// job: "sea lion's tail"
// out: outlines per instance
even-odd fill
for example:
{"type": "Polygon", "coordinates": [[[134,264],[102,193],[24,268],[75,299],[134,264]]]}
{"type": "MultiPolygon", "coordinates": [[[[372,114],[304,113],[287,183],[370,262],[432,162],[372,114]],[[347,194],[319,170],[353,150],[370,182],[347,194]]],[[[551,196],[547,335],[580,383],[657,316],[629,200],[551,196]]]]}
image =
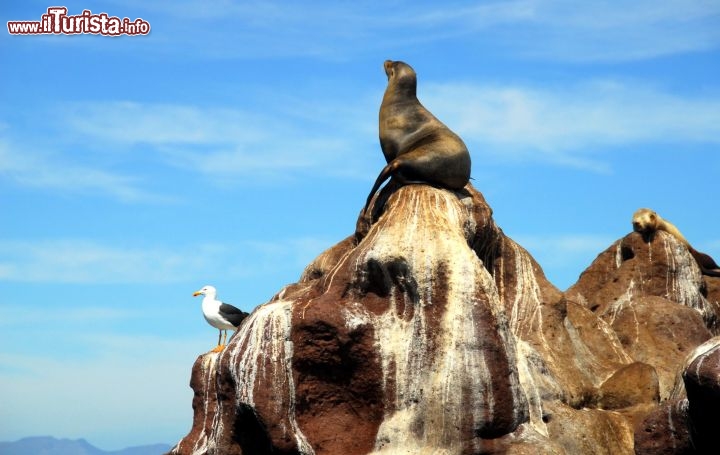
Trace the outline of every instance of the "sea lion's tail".
{"type": "Polygon", "coordinates": [[[395,173],[401,163],[399,160],[395,159],[386,165],[380,173],[375,182],[367,198],[366,203],[363,210],[364,215],[367,211],[371,201],[373,197],[384,181],[386,181],[389,177],[395,173]]]}

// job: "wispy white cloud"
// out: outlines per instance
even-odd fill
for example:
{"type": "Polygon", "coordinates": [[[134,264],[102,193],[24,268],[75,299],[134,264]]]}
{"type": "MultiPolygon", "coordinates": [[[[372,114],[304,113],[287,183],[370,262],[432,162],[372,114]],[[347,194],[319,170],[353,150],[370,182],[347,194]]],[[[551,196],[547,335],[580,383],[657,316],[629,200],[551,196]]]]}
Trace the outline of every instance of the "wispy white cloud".
{"type": "Polygon", "coordinates": [[[306,100],[295,99],[297,107],[293,108],[293,102],[283,102],[281,107],[272,106],[271,101],[263,113],[251,112],[247,110],[180,105],[125,102],[101,102],[74,104],[64,108],[62,117],[72,133],[92,138],[98,146],[108,148],[146,146],[163,158],[166,166],[188,169],[205,174],[216,179],[228,179],[241,176],[251,181],[270,175],[292,175],[302,171],[322,175],[350,175],[364,159],[362,154],[357,154],[358,142],[365,143],[361,135],[367,123],[359,121],[357,125],[348,119],[348,115],[341,117],[330,114],[341,110],[359,119],[358,110],[365,113],[366,105],[350,111],[331,103],[316,106],[328,115],[308,117],[306,100]]]}
{"type": "MultiPolygon", "coordinates": [[[[37,42],[52,46],[85,46],[115,52],[171,53],[198,58],[236,58],[259,59],[291,57],[306,57],[330,60],[347,60],[379,51],[388,52],[405,49],[409,46],[458,39],[477,52],[500,53],[516,58],[579,62],[616,62],[650,59],[655,57],[710,50],[720,48],[720,31],[717,22],[720,6],[716,0],[670,0],[660,3],[651,0],[574,2],[567,0],[452,1],[448,3],[397,1],[379,3],[357,2],[254,2],[226,0],[209,5],[199,0],[145,2],[135,0],[118,3],[107,10],[109,14],[144,18],[150,21],[153,28],[150,39],[134,39],[108,44],[107,40],[83,40],[38,38],[37,42]]],[[[79,13],[85,5],[68,5],[72,13],[79,13]]]]}
{"type": "Polygon", "coordinates": [[[672,0],[659,4],[650,0],[635,1],[630,4],[623,2],[601,2],[595,1],[579,3],[565,0],[542,0],[524,3],[532,5],[533,13],[525,32],[515,27],[512,32],[519,34],[522,45],[515,48],[515,52],[550,60],[563,60],[583,62],[612,62],[648,59],[660,56],[717,49],[720,45],[720,31],[716,25],[720,7],[716,1],[694,1],[672,0]]]}
{"type": "Polygon", "coordinates": [[[130,203],[173,203],[177,200],[153,180],[158,176],[170,175],[178,169],[192,171],[220,184],[235,183],[252,184],[270,180],[276,182],[310,174],[334,177],[367,178],[373,171],[363,172],[368,166],[370,154],[357,152],[371,144],[376,147],[375,134],[367,134],[368,122],[360,119],[375,118],[376,113],[368,114],[369,104],[349,108],[340,104],[294,99],[273,107],[271,101],[263,112],[252,112],[247,109],[234,109],[189,105],[110,101],[68,103],[38,114],[32,122],[44,121],[44,127],[55,131],[56,141],[50,144],[42,137],[8,127],[0,129],[5,137],[0,139],[0,177],[21,186],[74,194],[99,195],[130,203]],[[322,111],[322,115],[310,116],[306,109],[322,111]]]}
{"type": "Polygon", "coordinates": [[[159,145],[200,144],[258,144],[266,141],[270,138],[269,130],[274,119],[236,109],[210,108],[174,104],[158,104],[123,101],[94,102],[76,103],[63,106],[58,113],[62,115],[63,123],[75,133],[112,142],[130,145],[145,144],[159,145]]]}
{"type": "Polygon", "coordinates": [[[138,178],[108,171],[97,167],[74,163],[65,156],[60,156],[56,153],[50,152],[38,152],[31,146],[26,145],[26,141],[21,141],[21,145],[5,140],[0,140],[0,177],[4,177],[21,186],[72,193],[101,194],[125,202],[166,202],[172,199],[144,190],[138,178]]]}
{"type": "Polygon", "coordinates": [[[427,85],[420,94],[425,105],[466,140],[473,154],[494,154],[505,158],[549,162],[601,171],[608,170],[601,156],[619,146],[632,146],[642,143],[665,144],[720,144],[720,97],[695,98],[683,97],[638,84],[613,81],[595,81],[556,89],[515,86],[497,86],[468,83],[427,85]]]}
{"type": "Polygon", "coordinates": [[[166,282],[174,278],[183,261],[182,255],[171,251],[145,250],[103,245],[91,242],[72,240],[61,240],[57,241],[0,241],[0,251],[3,258],[1,279],[8,281],[31,282],[80,283],[166,282]]]}
{"type": "Polygon", "coordinates": [[[417,8],[411,9],[405,4],[405,15],[399,7],[395,15],[381,19],[387,21],[388,25],[397,26],[402,25],[427,29],[443,27],[449,24],[457,24],[462,32],[476,31],[505,24],[532,21],[536,18],[539,5],[537,1],[530,1],[524,0],[512,1],[468,2],[455,2],[454,6],[444,5],[440,8],[438,4],[421,5],[417,8]]]}
{"type": "MultiPolygon", "coordinates": [[[[720,100],[717,96],[685,97],[635,82],[596,80],[558,88],[492,85],[470,82],[463,83],[425,84],[418,89],[425,105],[467,141],[474,155],[494,155],[501,158],[540,161],[603,172],[608,170],[603,154],[616,148],[646,143],[675,144],[720,143],[720,100]]],[[[166,164],[195,170],[216,179],[229,179],[241,176],[249,178],[302,172],[325,175],[355,172],[360,176],[372,175],[370,154],[363,151],[376,146],[375,106],[369,101],[350,107],[343,101],[317,100],[310,117],[306,109],[292,108],[303,104],[300,99],[260,116],[238,110],[130,103],[96,103],[71,110],[68,115],[70,126],[102,143],[148,144],[166,158],[166,164]]]]}
{"type": "MultiPolygon", "coordinates": [[[[377,149],[375,120],[378,101],[362,95],[358,104],[350,105],[344,100],[314,100],[310,108],[299,98],[275,104],[269,102],[261,114],[246,110],[185,105],[108,101],[69,104],[57,110],[56,122],[69,142],[89,139],[97,158],[112,155],[108,162],[118,159],[194,171],[217,183],[276,181],[306,175],[337,176],[366,179],[373,177],[379,154],[367,151],[377,149]]],[[[718,144],[720,136],[720,99],[716,95],[685,97],[636,82],[598,80],[573,84],[560,88],[493,85],[474,82],[428,83],[419,87],[419,95],[426,106],[466,140],[474,156],[492,155],[500,159],[538,161],[602,172],[609,171],[604,154],[616,148],[646,143],[661,144],[718,144]]],[[[72,156],[15,149],[6,141],[0,143],[0,173],[18,184],[49,189],[104,194],[126,202],[166,202],[173,199],[148,190],[152,183],[139,171],[127,176],[96,164],[74,164],[72,156]]]]}
{"type": "MultiPolygon", "coordinates": [[[[3,317],[0,321],[0,326],[36,326],[39,321],[52,321],[53,325],[62,324],[89,324],[106,321],[121,321],[130,319],[141,315],[136,312],[125,309],[98,306],[92,307],[51,308],[45,307],[41,308],[37,307],[22,307],[13,305],[3,304],[3,317]]],[[[3,272],[0,272],[0,276],[3,276],[3,272]]]]}
{"type": "MultiPolygon", "coordinates": [[[[345,101],[313,100],[312,109],[302,108],[303,100],[297,99],[275,106],[270,103],[267,111],[257,115],[246,110],[182,105],[110,101],[66,105],[57,112],[65,135],[90,140],[100,156],[111,151],[129,161],[150,157],[164,167],[191,170],[219,183],[267,181],[270,176],[276,181],[306,175],[337,176],[369,179],[375,173],[373,158],[380,156],[366,151],[377,148],[375,124],[377,101],[366,95],[358,105],[350,106],[345,101]],[[131,153],[136,147],[143,152],[131,153]]],[[[558,88],[493,85],[471,82],[420,85],[419,94],[426,106],[466,140],[474,156],[494,156],[499,159],[544,162],[602,172],[609,170],[605,154],[616,148],[648,143],[659,144],[717,144],[720,140],[720,100],[716,95],[685,97],[635,82],[598,80],[558,88]]],[[[149,184],[139,173],[129,176],[108,171],[101,167],[75,164],[66,157],[16,151],[3,141],[0,145],[0,172],[22,185],[79,192],[99,192],[124,201],[166,201],[171,199],[145,189],[149,184]]]]}
{"type": "Polygon", "coordinates": [[[137,8],[147,9],[167,22],[162,24],[165,33],[174,35],[171,41],[155,43],[166,48],[200,53],[204,56],[261,58],[291,56],[306,56],[339,59],[378,49],[388,50],[409,45],[461,37],[476,48],[489,51],[491,41],[495,49],[514,56],[571,61],[623,61],[714,49],[720,45],[720,32],[717,26],[720,5],[714,0],[698,1],[670,0],[660,4],[650,0],[635,1],[631,3],[590,1],[581,3],[564,0],[522,0],[478,2],[457,1],[446,3],[396,1],[370,5],[360,2],[300,3],[224,1],[217,7],[209,8],[199,0],[135,3],[137,8]],[[215,26],[201,30],[191,36],[186,32],[211,21],[215,26]]]}
{"type": "Polygon", "coordinates": [[[247,241],[231,244],[209,244],[189,245],[173,248],[162,247],[140,248],[136,246],[112,245],[91,241],[67,239],[32,241],[0,241],[0,281],[43,283],[77,283],[84,284],[141,283],[162,284],[184,282],[191,282],[199,277],[210,276],[217,280],[227,280],[300,270],[333,242],[310,238],[290,238],[269,242],[247,241]]]}

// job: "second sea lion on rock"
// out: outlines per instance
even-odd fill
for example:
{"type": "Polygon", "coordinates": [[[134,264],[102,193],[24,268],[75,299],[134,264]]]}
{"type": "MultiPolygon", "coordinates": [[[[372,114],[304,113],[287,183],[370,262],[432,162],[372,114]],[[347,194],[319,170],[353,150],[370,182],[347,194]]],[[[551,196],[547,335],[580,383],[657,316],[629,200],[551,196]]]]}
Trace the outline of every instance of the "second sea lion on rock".
{"type": "Polygon", "coordinates": [[[388,79],[388,83],[379,112],[379,135],[382,151],[388,163],[380,173],[367,199],[363,212],[366,212],[373,196],[386,179],[393,177],[401,183],[425,183],[454,190],[462,189],[469,181],[471,164],[470,155],[462,139],[441,122],[420,103],[416,95],[417,80],[415,70],[404,62],[387,60],[383,63],[388,79]]]}
{"type": "Polygon", "coordinates": [[[665,231],[670,234],[687,247],[689,251],[699,266],[702,274],[707,276],[720,277],[720,268],[710,256],[704,253],[699,252],[692,247],[676,226],[660,217],[655,211],[645,208],[640,208],[634,214],[632,220],[633,230],[647,236],[659,230],[665,231]]]}

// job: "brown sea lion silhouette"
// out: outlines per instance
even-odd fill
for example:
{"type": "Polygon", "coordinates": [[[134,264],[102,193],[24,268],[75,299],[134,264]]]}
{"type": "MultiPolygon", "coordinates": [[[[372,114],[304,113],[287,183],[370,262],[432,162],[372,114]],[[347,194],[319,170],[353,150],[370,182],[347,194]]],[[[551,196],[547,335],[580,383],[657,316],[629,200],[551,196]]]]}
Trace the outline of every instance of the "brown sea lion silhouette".
{"type": "Polygon", "coordinates": [[[462,189],[468,182],[470,177],[471,161],[469,153],[462,139],[434,116],[418,101],[416,93],[417,83],[416,72],[405,62],[386,60],[383,65],[388,78],[388,83],[379,112],[379,137],[382,150],[388,164],[381,171],[367,199],[363,212],[366,212],[373,196],[385,180],[392,177],[401,183],[424,183],[454,190],[462,189]]]}
{"type": "Polygon", "coordinates": [[[634,213],[632,220],[633,230],[642,234],[647,239],[648,236],[659,230],[667,232],[673,236],[679,241],[686,246],[700,268],[702,274],[707,276],[720,277],[720,268],[710,256],[704,253],[699,252],[692,247],[676,226],[660,217],[655,211],[647,208],[641,208],[634,213]]]}

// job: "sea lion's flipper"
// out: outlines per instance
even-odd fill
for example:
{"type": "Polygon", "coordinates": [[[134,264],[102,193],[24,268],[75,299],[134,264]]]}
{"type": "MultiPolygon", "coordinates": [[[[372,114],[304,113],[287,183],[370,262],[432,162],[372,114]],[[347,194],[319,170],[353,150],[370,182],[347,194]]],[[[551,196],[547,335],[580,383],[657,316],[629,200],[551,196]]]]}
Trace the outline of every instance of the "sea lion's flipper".
{"type": "Polygon", "coordinates": [[[690,246],[688,248],[691,254],[699,265],[702,274],[707,276],[720,277],[720,267],[711,256],[696,250],[690,246]]]}
{"type": "Polygon", "coordinates": [[[397,158],[386,165],[380,173],[373,186],[369,194],[364,208],[362,213],[366,213],[372,199],[375,194],[382,184],[384,182],[389,178],[390,178],[400,165],[400,160],[399,162],[397,158]]]}

